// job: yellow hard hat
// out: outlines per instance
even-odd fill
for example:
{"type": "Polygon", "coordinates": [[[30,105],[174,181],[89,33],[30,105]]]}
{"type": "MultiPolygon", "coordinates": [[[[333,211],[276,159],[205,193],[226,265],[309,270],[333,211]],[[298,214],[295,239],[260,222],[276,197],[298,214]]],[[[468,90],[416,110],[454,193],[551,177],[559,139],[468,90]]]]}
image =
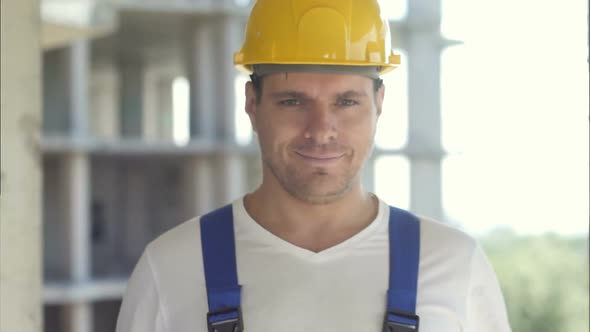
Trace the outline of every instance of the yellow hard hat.
{"type": "Polygon", "coordinates": [[[388,21],[381,18],[379,6],[377,0],[257,0],[249,18],[245,40],[241,50],[234,54],[234,65],[250,73],[254,64],[294,64],[317,65],[373,66],[379,67],[382,74],[395,68],[400,62],[400,56],[392,53],[388,21]]]}

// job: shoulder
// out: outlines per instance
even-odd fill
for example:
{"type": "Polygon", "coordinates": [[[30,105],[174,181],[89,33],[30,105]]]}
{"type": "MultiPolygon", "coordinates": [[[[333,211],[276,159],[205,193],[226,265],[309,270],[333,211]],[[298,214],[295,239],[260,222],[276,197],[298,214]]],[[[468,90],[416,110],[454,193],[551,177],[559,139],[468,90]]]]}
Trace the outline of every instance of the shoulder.
{"type": "Polygon", "coordinates": [[[201,246],[200,229],[199,225],[200,217],[196,217],[178,225],[164,233],[148,244],[145,251],[152,264],[160,270],[163,268],[170,268],[170,265],[175,266],[180,262],[189,260],[193,261],[200,258],[201,254],[201,246]]]}
{"type": "Polygon", "coordinates": [[[201,225],[205,217],[209,215],[213,216],[212,220],[216,220],[228,217],[215,212],[229,211],[224,207],[211,211],[206,214],[199,216],[184,222],[176,226],[164,233],[148,244],[144,254],[148,259],[154,273],[157,282],[164,284],[173,284],[187,280],[202,282],[203,278],[203,261],[202,254],[201,225]]]}
{"type": "Polygon", "coordinates": [[[199,222],[201,218],[197,217],[181,224],[164,233],[148,245],[144,254],[149,261],[155,285],[160,296],[160,303],[163,313],[168,319],[171,331],[184,330],[189,326],[203,326],[204,322],[202,318],[206,316],[207,309],[206,294],[199,222]]]}
{"type": "Polygon", "coordinates": [[[478,243],[474,238],[462,231],[446,224],[426,218],[420,218],[421,231],[420,248],[420,265],[419,280],[421,284],[422,295],[446,293],[445,298],[450,299],[455,299],[455,305],[459,312],[464,311],[463,305],[473,276],[473,261],[480,251],[478,243]]]}
{"type": "Polygon", "coordinates": [[[466,255],[470,257],[474,252],[478,246],[477,242],[474,238],[463,231],[453,226],[431,219],[423,217],[419,217],[421,229],[421,236],[422,250],[426,253],[433,251],[462,256],[466,255]]]}
{"type": "MultiPolygon", "coordinates": [[[[455,279],[461,275],[460,279],[469,277],[471,265],[474,256],[477,256],[481,251],[477,242],[473,237],[456,227],[427,217],[416,215],[410,212],[393,207],[390,211],[403,215],[411,215],[417,218],[420,226],[420,271],[421,275],[426,276],[432,272],[432,275],[452,277],[455,279]]],[[[382,202],[383,206],[388,205],[382,202]]]]}
{"type": "MultiPolygon", "coordinates": [[[[149,262],[154,281],[161,294],[165,294],[171,298],[177,298],[182,295],[183,289],[195,291],[195,288],[202,288],[204,284],[201,243],[199,222],[200,218],[197,217],[176,226],[149,243],[144,252],[145,259],[149,262]]],[[[162,299],[165,303],[167,299],[162,299]]]]}
{"type": "Polygon", "coordinates": [[[232,218],[232,212],[235,207],[235,201],[232,204],[224,206],[184,222],[169,230],[161,235],[146,246],[145,253],[156,270],[161,271],[165,271],[165,273],[185,271],[182,275],[186,275],[186,271],[193,273],[198,273],[202,274],[202,248],[201,231],[203,226],[204,218],[211,216],[208,221],[218,221],[221,219],[232,218]]]}
{"type": "Polygon", "coordinates": [[[200,237],[198,231],[198,218],[180,224],[157,238],[146,247],[129,280],[117,324],[117,331],[160,331],[169,330],[177,324],[179,308],[185,307],[198,308],[196,295],[192,296],[200,287],[202,277],[198,270],[200,264],[187,264],[200,259],[200,237]]]}

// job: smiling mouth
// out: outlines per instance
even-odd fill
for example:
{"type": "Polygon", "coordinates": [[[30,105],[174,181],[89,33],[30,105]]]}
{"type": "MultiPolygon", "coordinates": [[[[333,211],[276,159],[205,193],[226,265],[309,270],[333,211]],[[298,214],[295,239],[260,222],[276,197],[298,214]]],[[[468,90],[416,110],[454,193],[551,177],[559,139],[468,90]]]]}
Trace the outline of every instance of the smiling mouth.
{"type": "Polygon", "coordinates": [[[311,163],[326,164],[334,162],[339,160],[344,157],[344,153],[332,154],[334,153],[328,154],[314,154],[306,153],[295,151],[296,154],[303,159],[311,163]]]}

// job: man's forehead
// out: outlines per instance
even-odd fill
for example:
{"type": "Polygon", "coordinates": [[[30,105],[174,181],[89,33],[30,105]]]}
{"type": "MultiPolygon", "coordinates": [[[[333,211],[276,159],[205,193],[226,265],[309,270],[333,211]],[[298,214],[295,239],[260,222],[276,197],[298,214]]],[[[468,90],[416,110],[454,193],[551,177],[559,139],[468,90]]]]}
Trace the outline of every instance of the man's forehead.
{"type": "Polygon", "coordinates": [[[366,77],[356,75],[321,73],[276,73],[265,76],[264,91],[272,96],[288,93],[310,96],[319,95],[341,95],[345,94],[361,96],[369,94],[373,89],[373,80],[366,77]]]}
{"type": "Polygon", "coordinates": [[[346,88],[351,89],[356,87],[357,89],[361,90],[365,87],[371,87],[373,80],[362,76],[347,74],[321,73],[310,72],[286,72],[282,73],[275,73],[264,76],[265,85],[272,89],[273,87],[277,88],[294,87],[299,86],[303,88],[307,87],[320,86],[338,88],[346,88]]]}

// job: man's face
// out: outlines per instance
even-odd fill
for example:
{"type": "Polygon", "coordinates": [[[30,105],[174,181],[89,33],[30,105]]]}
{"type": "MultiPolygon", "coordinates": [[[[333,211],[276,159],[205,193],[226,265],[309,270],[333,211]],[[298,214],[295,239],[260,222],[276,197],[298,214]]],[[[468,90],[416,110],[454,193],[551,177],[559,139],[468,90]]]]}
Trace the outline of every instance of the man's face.
{"type": "Polygon", "coordinates": [[[356,185],[360,185],[359,172],[372,149],[377,119],[380,114],[384,90],[383,86],[375,93],[373,79],[355,75],[316,73],[278,73],[265,76],[259,101],[251,82],[246,85],[246,110],[257,133],[262,155],[264,181],[276,182],[291,195],[305,202],[316,204],[325,204],[336,200],[344,195],[356,185]]]}

